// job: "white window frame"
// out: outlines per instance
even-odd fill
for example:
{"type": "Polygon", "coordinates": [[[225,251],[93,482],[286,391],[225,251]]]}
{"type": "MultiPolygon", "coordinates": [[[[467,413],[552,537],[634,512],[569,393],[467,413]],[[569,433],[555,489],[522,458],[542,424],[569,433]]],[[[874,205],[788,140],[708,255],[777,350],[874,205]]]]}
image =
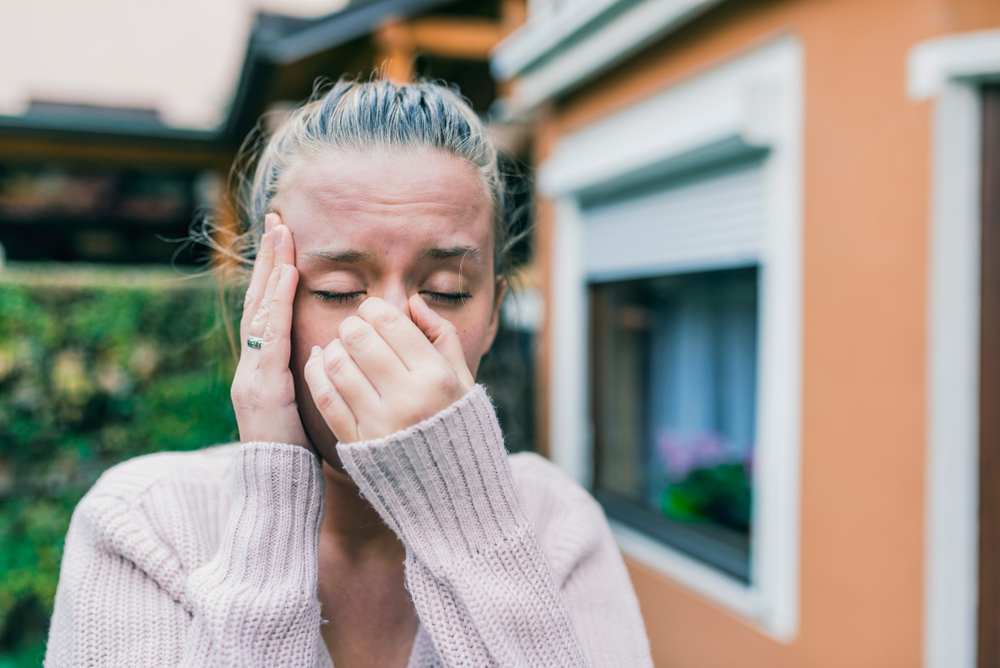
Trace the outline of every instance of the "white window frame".
{"type": "Polygon", "coordinates": [[[928,274],[927,439],[925,511],[924,633],[923,654],[926,668],[974,668],[977,664],[979,480],[979,352],[981,212],[980,208],[981,152],[981,82],[1000,77],[1000,30],[987,30],[932,39],[913,46],[909,54],[907,75],[909,97],[915,101],[933,100],[928,274]]]}
{"type": "Polygon", "coordinates": [[[588,407],[588,298],[582,255],[583,228],[578,195],[588,188],[607,185],[650,166],[683,172],[712,161],[766,148],[764,163],[766,225],[764,250],[760,259],[758,396],[751,550],[751,581],[748,585],[618,522],[611,523],[622,552],[672,579],[782,642],[793,641],[798,631],[802,285],[802,48],[797,38],[786,35],[561,139],[539,170],[539,189],[556,203],[552,294],[551,455],[554,461],[585,486],[590,486],[593,446],[588,407]]]}

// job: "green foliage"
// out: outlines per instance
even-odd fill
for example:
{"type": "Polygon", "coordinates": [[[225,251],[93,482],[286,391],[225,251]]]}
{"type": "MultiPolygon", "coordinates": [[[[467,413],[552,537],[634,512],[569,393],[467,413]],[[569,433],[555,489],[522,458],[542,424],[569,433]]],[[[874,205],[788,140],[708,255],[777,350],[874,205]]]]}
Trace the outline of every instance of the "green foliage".
{"type": "Polygon", "coordinates": [[[746,469],[743,464],[721,464],[713,467],[693,470],[682,482],[669,485],[664,489],[661,500],[661,511],[667,516],[679,521],[712,521],[745,533],[749,530],[751,506],[751,491],[746,469]]]}
{"type": "Polygon", "coordinates": [[[58,578],[63,542],[73,507],[104,469],[126,459],[159,450],[193,449],[234,439],[237,431],[228,393],[234,358],[217,316],[217,285],[209,279],[178,279],[160,271],[100,271],[60,273],[41,268],[0,271],[0,666],[38,666],[58,578]]]}

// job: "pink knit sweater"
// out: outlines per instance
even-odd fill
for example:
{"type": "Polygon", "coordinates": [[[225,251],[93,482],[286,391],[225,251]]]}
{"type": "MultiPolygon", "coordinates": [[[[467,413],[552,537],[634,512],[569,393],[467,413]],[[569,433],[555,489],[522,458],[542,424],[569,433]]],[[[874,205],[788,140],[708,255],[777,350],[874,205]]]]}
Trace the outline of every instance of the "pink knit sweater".
{"type": "MultiPolygon", "coordinates": [[[[324,479],[316,456],[302,447],[271,443],[247,443],[188,453],[162,453],[132,460],[107,471],[77,507],[69,531],[49,637],[45,666],[234,666],[332,666],[320,632],[320,606],[317,596],[319,531],[323,515],[324,479]]],[[[408,664],[411,668],[437,666],[617,666],[635,668],[652,665],[635,593],[599,505],[556,467],[535,454],[506,455],[493,408],[483,388],[479,388],[429,420],[385,438],[337,446],[346,470],[406,548],[405,577],[420,623],[408,664]]]]}

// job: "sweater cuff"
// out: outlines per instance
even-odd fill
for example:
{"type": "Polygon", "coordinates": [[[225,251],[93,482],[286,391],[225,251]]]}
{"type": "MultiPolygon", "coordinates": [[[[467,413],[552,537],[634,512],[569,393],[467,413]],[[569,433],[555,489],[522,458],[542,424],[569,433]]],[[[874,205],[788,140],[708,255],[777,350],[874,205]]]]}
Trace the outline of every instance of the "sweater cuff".
{"type": "Polygon", "coordinates": [[[297,445],[253,442],[242,445],[237,451],[231,469],[232,505],[222,550],[232,552],[222,557],[228,566],[225,577],[229,581],[260,585],[278,578],[294,582],[309,581],[318,568],[317,547],[324,502],[324,479],[318,459],[311,451],[297,445]]]}
{"type": "Polygon", "coordinates": [[[436,415],[413,426],[382,438],[338,445],[338,453],[346,470],[368,500],[409,549],[413,550],[432,569],[455,558],[471,557],[519,539],[530,524],[518,499],[494,409],[484,387],[478,385],[462,398],[436,415]]]}
{"type": "Polygon", "coordinates": [[[190,626],[181,665],[246,666],[275,665],[275,657],[290,657],[285,665],[305,666],[314,665],[319,640],[320,606],[316,596],[318,572],[318,536],[323,515],[324,479],[316,456],[305,448],[286,444],[254,442],[242,445],[235,454],[231,470],[232,505],[220,549],[212,560],[188,576],[187,595],[193,604],[195,625],[190,626]]]}

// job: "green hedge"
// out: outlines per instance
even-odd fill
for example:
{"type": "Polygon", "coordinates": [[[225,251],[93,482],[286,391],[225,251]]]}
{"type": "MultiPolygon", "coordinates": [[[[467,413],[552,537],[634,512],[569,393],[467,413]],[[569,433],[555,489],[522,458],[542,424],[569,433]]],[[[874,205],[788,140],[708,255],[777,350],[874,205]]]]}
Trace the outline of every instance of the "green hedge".
{"type": "Polygon", "coordinates": [[[237,431],[228,392],[233,362],[227,338],[216,317],[217,287],[211,279],[182,279],[170,271],[88,269],[68,271],[45,266],[0,269],[0,666],[38,666],[59,573],[62,545],[73,507],[104,469],[133,456],[166,449],[185,450],[234,439],[237,431]]]}
{"type": "MultiPolygon", "coordinates": [[[[217,314],[218,286],[212,279],[181,279],[170,271],[95,268],[67,270],[56,266],[34,265],[0,269],[0,668],[39,665],[57,581],[64,537],[73,507],[104,469],[134,456],[164,450],[188,450],[235,439],[237,432],[228,392],[235,360],[217,314]]],[[[532,430],[532,336],[503,329],[480,369],[480,380],[490,387],[511,450],[530,449],[532,430]]]]}

